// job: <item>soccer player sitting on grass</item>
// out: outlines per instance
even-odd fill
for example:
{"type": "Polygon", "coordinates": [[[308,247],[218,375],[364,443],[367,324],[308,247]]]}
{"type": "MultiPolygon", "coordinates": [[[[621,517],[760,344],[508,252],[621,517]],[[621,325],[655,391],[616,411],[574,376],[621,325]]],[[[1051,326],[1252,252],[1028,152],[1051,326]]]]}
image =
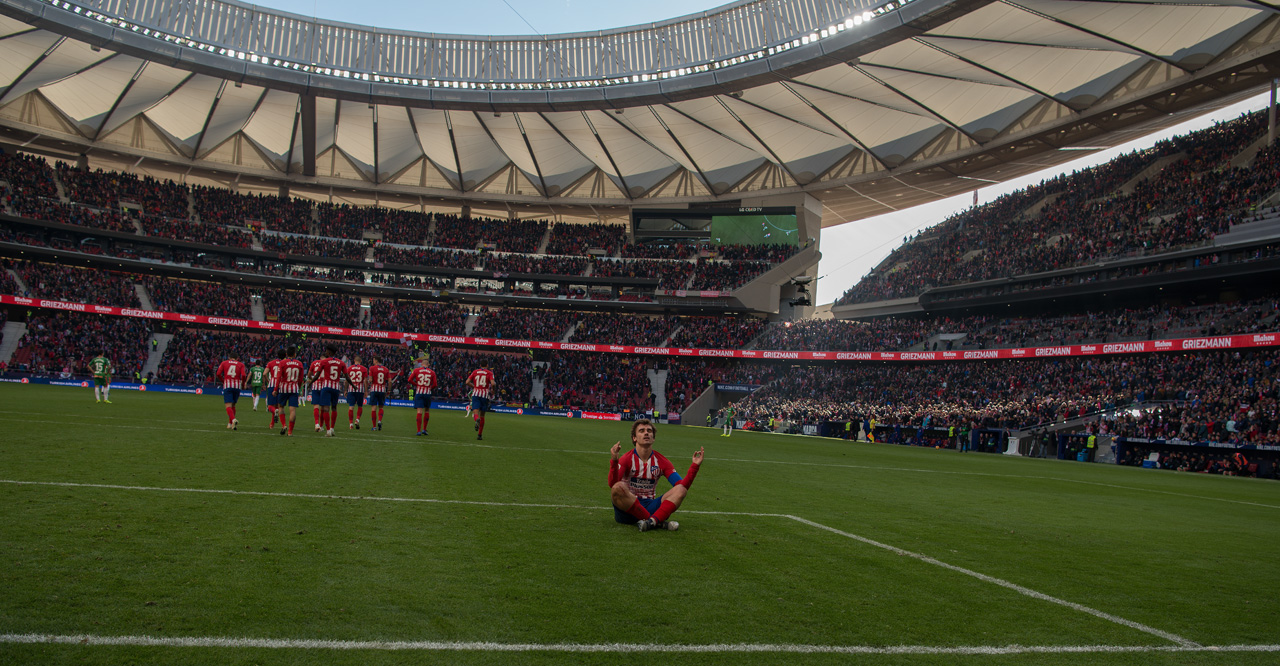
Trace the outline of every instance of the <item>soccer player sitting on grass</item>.
{"type": "Polygon", "coordinates": [[[680,477],[669,460],[652,448],[656,433],[655,427],[649,420],[641,419],[634,423],[631,430],[633,449],[622,456],[620,441],[611,448],[609,482],[616,521],[623,524],[636,524],[641,533],[653,529],[678,530],[679,523],[668,519],[683,502],[703,460],[704,448],[693,453],[692,462],[684,479],[680,477]],[[666,477],[673,488],[660,497],[655,496],[658,477],[666,477]]]}

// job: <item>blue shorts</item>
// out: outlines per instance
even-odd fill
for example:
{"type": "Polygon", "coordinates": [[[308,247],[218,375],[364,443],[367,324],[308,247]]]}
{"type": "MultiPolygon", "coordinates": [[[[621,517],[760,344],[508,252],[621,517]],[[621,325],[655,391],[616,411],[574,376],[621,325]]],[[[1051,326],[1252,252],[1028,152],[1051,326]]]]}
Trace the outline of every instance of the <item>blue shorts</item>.
{"type": "Polygon", "coordinates": [[[273,406],[277,405],[277,399],[278,393],[276,389],[272,388],[266,388],[266,401],[268,406],[273,406]]]}
{"type": "Polygon", "coordinates": [[[431,394],[415,394],[413,399],[415,409],[425,409],[429,411],[431,404],[431,394]]]}
{"type": "Polygon", "coordinates": [[[223,391],[224,403],[230,404],[234,404],[238,401],[240,394],[240,389],[224,388],[223,391]]]}
{"type": "Polygon", "coordinates": [[[483,413],[489,411],[490,405],[490,399],[488,398],[473,396],[471,399],[471,409],[474,411],[479,411],[483,413]]]}
{"type": "Polygon", "coordinates": [[[338,388],[322,388],[316,392],[318,395],[318,399],[314,403],[322,408],[336,408],[339,403],[341,394],[338,388]]]}
{"type": "MultiPolygon", "coordinates": [[[[637,518],[626,512],[614,506],[615,518],[616,522],[629,525],[633,525],[639,522],[637,518]]],[[[636,501],[646,508],[651,515],[654,512],[661,506],[662,499],[660,496],[652,499],[637,498],[636,501]]]]}
{"type": "Polygon", "coordinates": [[[347,395],[346,401],[349,407],[363,406],[365,404],[363,392],[348,392],[347,395]]]}
{"type": "Polygon", "coordinates": [[[280,407],[297,407],[299,395],[298,393],[276,393],[276,404],[280,407]]]}
{"type": "Polygon", "coordinates": [[[385,392],[370,392],[368,395],[368,399],[367,404],[371,406],[381,407],[385,407],[385,392]]]}

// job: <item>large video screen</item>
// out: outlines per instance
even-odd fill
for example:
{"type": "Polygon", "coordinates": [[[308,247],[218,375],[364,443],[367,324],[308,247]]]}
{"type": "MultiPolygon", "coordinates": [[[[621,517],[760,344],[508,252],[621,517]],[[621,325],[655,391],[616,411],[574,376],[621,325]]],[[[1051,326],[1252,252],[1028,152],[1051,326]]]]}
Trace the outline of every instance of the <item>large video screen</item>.
{"type": "Polygon", "coordinates": [[[710,230],[712,243],[720,245],[728,245],[732,244],[751,245],[773,244],[780,245],[799,245],[797,217],[793,211],[789,213],[716,215],[712,217],[710,230]]]}
{"type": "Polygon", "coordinates": [[[637,209],[633,211],[633,229],[637,243],[654,243],[693,242],[713,245],[759,245],[764,244],[797,245],[801,243],[795,207],[757,207],[753,208],[656,209],[637,209]]]}

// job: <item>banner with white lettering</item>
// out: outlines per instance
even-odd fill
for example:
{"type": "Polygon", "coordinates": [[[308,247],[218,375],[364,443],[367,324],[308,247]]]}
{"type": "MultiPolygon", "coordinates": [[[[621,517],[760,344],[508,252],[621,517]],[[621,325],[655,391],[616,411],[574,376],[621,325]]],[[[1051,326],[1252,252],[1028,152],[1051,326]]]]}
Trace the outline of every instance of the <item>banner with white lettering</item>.
{"type": "Polygon", "coordinates": [[[451,344],[516,349],[537,349],[681,357],[728,358],[755,360],[836,361],[940,361],[1001,360],[1230,349],[1246,349],[1280,345],[1280,333],[1261,333],[1161,340],[1003,349],[906,352],[874,351],[801,351],[676,348],[580,343],[568,343],[356,329],[323,325],[259,321],[250,319],[194,315],[110,306],[92,305],[47,299],[0,295],[0,304],[96,314],[142,318],[184,324],[205,324],[230,328],[340,336],[394,342],[405,340],[438,344],[451,344]]]}

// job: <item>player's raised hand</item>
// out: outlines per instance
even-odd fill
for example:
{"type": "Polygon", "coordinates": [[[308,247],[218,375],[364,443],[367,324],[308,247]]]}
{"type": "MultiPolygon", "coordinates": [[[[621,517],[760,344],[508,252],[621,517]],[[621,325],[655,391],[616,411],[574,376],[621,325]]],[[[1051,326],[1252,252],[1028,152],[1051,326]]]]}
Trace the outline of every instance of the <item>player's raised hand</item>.
{"type": "Polygon", "coordinates": [[[704,448],[706,447],[702,447],[694,453],[692,459],[693,464],[699,465],[702,463],[704,454],[704,448]]]}
{"type": "Polygon", "coordinates": [[[612,446],[610,451],[612,460],[618,460],[621,449],[621,445],[619,441],[612,446]]]}

